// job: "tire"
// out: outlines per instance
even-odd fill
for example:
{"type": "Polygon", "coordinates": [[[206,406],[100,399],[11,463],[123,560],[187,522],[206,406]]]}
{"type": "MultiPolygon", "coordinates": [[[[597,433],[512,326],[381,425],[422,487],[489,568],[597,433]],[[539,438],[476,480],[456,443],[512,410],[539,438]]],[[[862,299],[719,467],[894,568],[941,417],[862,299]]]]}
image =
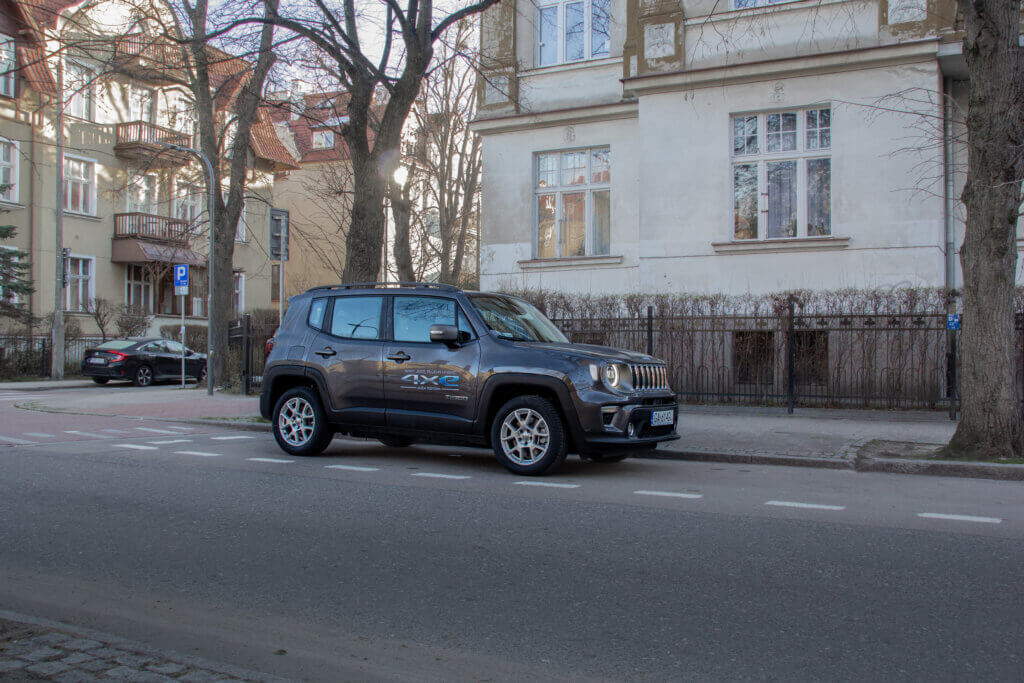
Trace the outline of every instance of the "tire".
{"type": "Polygon", "coordinates": [[[411,439],[399,437],[383,437],[377,440],[384,445],[393,448],[404,448],[410,446],[413,442],[411,439]]]}
{"type": "Polygon", "coordinates": [[[95,383],[99,385],[104,385],[108,383],[109,382],[109,378],[101,377],[93,377],[92,380],[95,383]]]}
{"type": "Polygon", "coordinates": [[[491,426],[491,444],[498,461],[507,469],[519,475],[536,476],[553,473],[564,461],[567,454],[567,440],[563,421],[557,409],[549,400],[535,395],[526,395],[511,399],[497,411],[491,426]]]}
{"type": "Polygon", "coordinates": [[[133,376],[133,383],[139,387],[146,387],[152,385],[153,381],[153,369],[148,365],[143,364],[137,367],[133,376]]]}
{"type": "Polygon", "coordinates": [[[207,368],[205,363],[200,370],[197,377],[196,382],[199,385],[206,383],[207,373],[207,368]]]}
{"type": "Polygon", "coordinates": [[[308,387],[298,387],[286,391],[278,400],[273,413],[273,434],[280,448],[291,455],[300,456],[315,456],[323,452],[333,439],[334,431],[328,422],[320,400],[316,392],[308,387]]]}

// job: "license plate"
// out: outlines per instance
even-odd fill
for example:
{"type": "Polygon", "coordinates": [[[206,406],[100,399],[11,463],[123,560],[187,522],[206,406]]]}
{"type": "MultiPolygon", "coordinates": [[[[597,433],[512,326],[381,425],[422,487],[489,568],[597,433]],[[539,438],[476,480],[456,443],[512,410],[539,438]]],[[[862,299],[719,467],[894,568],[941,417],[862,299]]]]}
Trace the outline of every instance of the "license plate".
{"type": "Polygon", "coordinates": [[[103,358],[92,357],[88,359],[88,363],[99,365],[105,365],[107,361],[103,358]]]}
{"type": "Polygon", "coordinates": [[[651,415],[651,420],[650,422],[651,426],[661,426],[672,425],[674,421],[674,415],[672,410],[662,410],[660,411],[653,411],[651,415]]]}

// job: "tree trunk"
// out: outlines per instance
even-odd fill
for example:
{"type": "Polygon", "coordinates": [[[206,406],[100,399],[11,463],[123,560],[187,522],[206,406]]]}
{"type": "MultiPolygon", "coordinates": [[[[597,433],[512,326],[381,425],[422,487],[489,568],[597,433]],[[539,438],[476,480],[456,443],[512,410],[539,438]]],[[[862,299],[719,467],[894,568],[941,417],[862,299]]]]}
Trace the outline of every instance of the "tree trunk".
{"type": "Polygon", "coordinates": [[[392,184],[391,198],[390,202],[395,231],[394,244],[394,257],[399,281],[406,282],[413,282],[417,280],[413,266],[410,239],[411,221],[411,209],[409,197],[409,191],[412,180],[411,172],[404,186],[400,186],[396,183],[392,184]]]}
{"type": "Polygon", "coordinates": [[[1020,455],[1024,428],[1020,401],[1013,390],[1013,355],[1016,347],[1014,331],[1014,292],[1017,257],[1016,230],[1020,210],[1022,165],[1019,147],[1021,140],[1020,80],[1022,76],[1018,39],[1020,23],[1019,0],[960,0],[965,20],[964,51],[970,78],[967,123],[968,175],[962,198],[966,208],[965,238],[960,255],[964,275],[963,298],[964,313],[961,337],[962,360],[960,378],[962,409],[958,427],[947,449],[949,455],[970,459],[985,460],[1020,455]]]}
{"type": "Polygon", "coordinates": [[[375,282],[380,279],[382,260],[382,249],[386,223],[384,209],[385,187],[374,155],[370,155],[368,159],[357,162],[353,157],[354,191],[350,224],[346,240],[346,261],[341,280],[346,283],[375,282]]]}

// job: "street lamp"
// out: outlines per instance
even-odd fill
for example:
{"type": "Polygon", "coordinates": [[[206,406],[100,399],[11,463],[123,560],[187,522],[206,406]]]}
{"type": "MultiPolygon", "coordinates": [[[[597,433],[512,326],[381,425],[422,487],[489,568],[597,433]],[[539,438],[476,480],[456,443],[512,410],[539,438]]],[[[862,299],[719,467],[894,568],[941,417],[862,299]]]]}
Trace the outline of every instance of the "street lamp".
{"type": "Polygon", "coordinates": [[[213,344],[212,317],[212,304],[214,249],[214,212],[216,192],[214,173],[212,163],[204,153],[195,148],[164,142],[159,142],[162,147],[195,155],[203,162],[208,179],[209,250],[208,261],[208,293],[206,310],[208,322],[207,347],[207,394],[212,396],[214,380],[211,363],[214,351],[213,344]]]}

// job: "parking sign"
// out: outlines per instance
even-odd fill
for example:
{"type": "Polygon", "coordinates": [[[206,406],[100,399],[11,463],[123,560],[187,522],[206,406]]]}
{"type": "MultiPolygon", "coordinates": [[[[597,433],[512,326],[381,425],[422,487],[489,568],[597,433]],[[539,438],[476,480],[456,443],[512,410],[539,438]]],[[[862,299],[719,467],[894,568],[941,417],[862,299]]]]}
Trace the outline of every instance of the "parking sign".
{"type": "Polygon", "coordinates": [[[182,296],[186,296],[188,293],[189,281],[189,266],[186,264],[178,264],[174,266],[174,279],[175,295],[182,296]]]}

